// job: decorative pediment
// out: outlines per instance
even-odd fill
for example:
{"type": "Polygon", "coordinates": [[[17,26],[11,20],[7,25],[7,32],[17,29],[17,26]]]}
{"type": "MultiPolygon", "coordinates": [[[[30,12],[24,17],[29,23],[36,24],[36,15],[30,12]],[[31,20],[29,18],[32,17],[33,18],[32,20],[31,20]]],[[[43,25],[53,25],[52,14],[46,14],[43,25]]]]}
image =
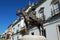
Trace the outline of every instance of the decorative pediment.
{"type": "Polygon", "coordinates": [[[40,8],[39,12],[42,13],[44,11],[44,7],[40,8]]]}

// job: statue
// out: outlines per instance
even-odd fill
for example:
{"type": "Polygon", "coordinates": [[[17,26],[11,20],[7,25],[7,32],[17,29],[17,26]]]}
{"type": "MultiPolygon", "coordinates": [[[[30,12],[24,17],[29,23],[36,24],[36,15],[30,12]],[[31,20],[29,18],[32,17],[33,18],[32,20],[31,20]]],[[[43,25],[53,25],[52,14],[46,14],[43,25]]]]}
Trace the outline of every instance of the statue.
{"type": "Polygon", "coordinates": [[[43,35],[44,37],[44,33],[40,33],[43,32],[44,32],[43,22],[42,19],[37,18],[36,16],[36,12],[34,11],[32,11],[32,12],[28,14],[24,11],[22,10],[18,10],[17,15],[22,14],[25,19],[26,27],[28,32],[28,29],[29,25],[36,26],[37,26],[38,30],[39,28],[40,35],[43,35]],[[42,30],[42,31],[41,32],[41,30],[42,30]]]}

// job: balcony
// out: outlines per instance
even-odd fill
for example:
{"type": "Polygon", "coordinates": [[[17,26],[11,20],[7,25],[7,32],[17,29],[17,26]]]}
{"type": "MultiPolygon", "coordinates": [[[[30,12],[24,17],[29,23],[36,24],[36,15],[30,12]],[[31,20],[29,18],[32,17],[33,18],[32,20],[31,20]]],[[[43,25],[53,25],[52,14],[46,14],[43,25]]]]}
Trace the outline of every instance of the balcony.
{"type": "Polygon", "coordinates": [[[57,8],[51,11],[53,13],[51,15],[53,16],[60,15],[60,8],[57,8]]]}
{"type": "Polygon", "coordinates": [[[60,2],[57,0],[52,0],[52,4],[53,10],[50,12],[52,12],[52,16],[54,16],[60,14],[60,2]]]}
{"type": "Polygon", "coordinates": [[[51,11],[51,17],[46,20],[46,22],[50,22],[52,19],[52,21],[60,18],[60,8],[57,8],[51,11]]]}
{"type": "Polygon", "coordinates": [[[59,19],[60,17],[60,5],[59,1],[55,0],[56,1],[52,1],[52,8],[51,13],[51,17],[46,20],[46,22],[53,20],[59,19]]]}

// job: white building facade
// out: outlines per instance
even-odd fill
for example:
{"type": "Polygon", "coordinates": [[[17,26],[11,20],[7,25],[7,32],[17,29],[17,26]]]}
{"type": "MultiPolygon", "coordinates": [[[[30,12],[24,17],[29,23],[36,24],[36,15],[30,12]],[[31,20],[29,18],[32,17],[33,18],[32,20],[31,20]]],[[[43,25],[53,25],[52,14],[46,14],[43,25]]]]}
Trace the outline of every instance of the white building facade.
{"type": "MultiPolygon", "coordinates": [[[[45,30],[45,34],[44,32],[46,38],[48,39],[46,40],[60,40],[60,13],[59,15],[60,11],[60,3],[59,2],[60,0],[46,0],[42,3],[35,9],[37,18],[42,18],[42,20],[46,21],[43,25],[45,30]]],[[[33,27],[35,28],[30,29],[30,34],[39,35],[39,31],[37,27],[33,27]]],[[[41,1],[42,1],[43,0],[41,0],[41,1]]]]}
{"type": "MultiPolygon", "coordinates": [[[[37,18],[41,18],[43,21],[45,21],[43,25],[45,30],[44,30],[44,33],[45,35],[44,35],[47,38],[47,40],[60,40],[60,14],[59,14],[60,12],[59,11],[60,11],[60,3],[59,3],[59,0],[44,0],[43,3],[40,4],[35,10],[36,11],[36,16],[37,18]]],[[[34,27],[29,29],[29,35],[40,35],[39,31],[37,27],[34,27]]],[[[22,26],[20,26],[21,25],[21,23],[24,23],[22,22],[23,20],[21,22],[19,22],[13,27],[13,29],[16,29],[13,31],[15,33],[17,32],[17,29],[21,30],[21,28],[18,27],[18,24],[20,24],[19,26],[22,27],[22,26]]],[[[18,37],[18,34],[14,35],[14,40],[17,40],[18,37]]],[[[26,10],[25,12],[27,12],[26,10]]],[[[42,1],[42,0],[41,0],[42,1]]],[[[23,24],[24,25],[24,24],[23,24]]],[[[20,35],[21,35],[21,34],[20,35]]]]}
{"type": "MultiPolygon", "coordinates": [[[[36,10],[35,8],[36,13],[36,17],[39,18],[41,18],[44,22],[43,26],[44,28],[44,35],[47,39],[48,40],[60,40],[60,0],[40,0],[43,2],[38,5],[40,6],[37,6],[36,10]]],[[[23,35],[22,36],[21,30],[25,30],[24,29],[26,26],[24,22],[24,18],[22,17],[20,18],[13,23],[12,32],[12,36],[11,40],[20,40],[23,35]]],[[[29,35],[40,35],[38,28],[36,26],[32,28],[32,25],[31,28],[29,30],[29,35]]],[[[31,8],[33,8],[31,6],[25,11],[27,14],[30,9],[31,8]]],[[[23,33],[24,33],[24,32],[23,31],[23,33]]]]}
{"type": "Polygon", "coordinates": [[[12,33],[13,31],[12,36],[12,40],[20,40],[22,36],[23,35],[19,32],[21,31],[24,26],[25,28],[24,18],[22,17],[20,18],[19,19],[15,21],[14,26],[12,28],[12,33]]]}

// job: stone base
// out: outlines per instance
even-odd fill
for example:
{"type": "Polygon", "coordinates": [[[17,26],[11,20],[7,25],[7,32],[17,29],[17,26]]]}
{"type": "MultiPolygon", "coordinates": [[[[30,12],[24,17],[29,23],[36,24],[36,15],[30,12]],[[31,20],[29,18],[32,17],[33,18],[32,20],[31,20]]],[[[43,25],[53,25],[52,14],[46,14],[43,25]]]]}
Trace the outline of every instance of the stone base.
{"type": "Polygon", "coordinates": [[[47,39],[43,36],[31,35],[26,35],[24,36],[23,36],[21,40],[45,40],[47,39]]]}

